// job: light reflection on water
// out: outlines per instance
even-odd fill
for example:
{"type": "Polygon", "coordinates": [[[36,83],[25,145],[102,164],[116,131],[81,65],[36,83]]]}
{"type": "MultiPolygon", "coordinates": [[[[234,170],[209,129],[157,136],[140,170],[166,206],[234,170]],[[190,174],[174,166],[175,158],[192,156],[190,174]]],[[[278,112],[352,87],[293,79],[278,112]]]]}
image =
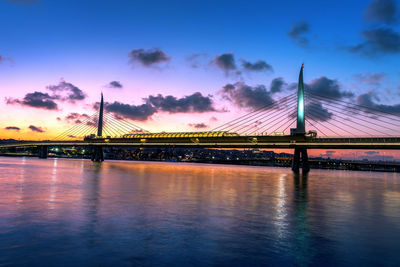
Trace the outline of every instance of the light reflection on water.
{"type": "Polygon", "coordinates": [[[397,174],[385,173],[312,170],[309,176],[294,176],[289,169],[277,168],[216,165],[203,165],[174,163],[109,161],[99,164],[84,160],[5,158],[0,158],[0,265],[32,264],[41,265],[112,265],[166,265],[171,264],[212,265],[326,265],[399,265],[398,247],[400,247],[400,178],[397,174]]]}

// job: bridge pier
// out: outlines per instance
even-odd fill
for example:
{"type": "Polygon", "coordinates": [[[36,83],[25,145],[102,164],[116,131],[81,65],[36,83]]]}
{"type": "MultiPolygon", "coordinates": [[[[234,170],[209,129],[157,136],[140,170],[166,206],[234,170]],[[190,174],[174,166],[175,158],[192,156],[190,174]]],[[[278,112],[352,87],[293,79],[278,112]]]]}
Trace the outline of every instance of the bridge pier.
{"type": "Polygon", "coordinates": [[[44,159],[46,159],[48,156],[48,146],[44,145],[40,146],[38,146],[38,157],[44,159]]]}
{"type": "Polygon", "coordinates": [[[92,146],[91,153],[92,151],[91,160],[95,162],[100,162],[104,161],[104,156],[103,147],[101,146],[92,146]]]}
{"type": "Polygon", "coordinates": [[[295,173],[299,173],[300,167],[301,164],[303,174],[308,173],[310,170],[310,165],[309,165],[307,149],[305,148],[295,148],[294,155],[293,154],[292,171],[295,173]]]}

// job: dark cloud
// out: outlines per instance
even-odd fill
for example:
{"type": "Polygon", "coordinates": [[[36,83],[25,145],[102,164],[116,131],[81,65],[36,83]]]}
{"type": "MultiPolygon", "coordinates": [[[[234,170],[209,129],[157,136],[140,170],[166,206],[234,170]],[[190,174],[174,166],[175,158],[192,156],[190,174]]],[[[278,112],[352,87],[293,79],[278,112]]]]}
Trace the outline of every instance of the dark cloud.
{"type": "Polygon", "coordinates": [[[271,82],[270,89],[271,93],[277,93],[282,91],[284,86],[288,85],[287,84],[282,77],[280,77],[273,79],[271,82]]]}
{"type": "Polygon", "coordinates": [[[12,99],[10,98],[6,99],[6,103],[9,104],[19,104],[23,105],[37,108],[41,108],[51,110],[57,110],[58,108],[57,103],[54,102],[55,97],[48,95],[50,94],[35,91],[34,93],[30,93],[26,94],[24,98],[22,100],[16,99],[12,99]]]}
{"type": "Polygon", "coordinates": [[[325,151],[325,154],[320,154],[321,157],[332,157],[334,153],[335,155],[336,151],[325,151]]]}
{"type": "Polygon", "coordinates": [[[138,62],[144,66],[148,67],[153,65],[156,64],[164,62],[168,62],[170,61],[170,57],[165,54],[164,52],[159,49],[154,48],[152,49],[146,49],[148,50],[142,49],[133,50],[129,53],[129,57],[132,63],[134,63],[138,62]]]}
{"type": "Polygon", "coordinates": [[[302,21],[293,22],[292,27],[288,33],[287,33],[290,38],[296,43],[299,45],[304,47],[308,45],[309,41],[304,35],[308,33],[310,28],[308,23],[306,21],[302,20],[302,21]]]}
{"type": "MultiPolygon", "coordinates": [[[[200,113],[204,112],[217,111],[213,106],[213,102],[210,96],[204,96],[198,92],[191,95],[178,98],[170,95],[166,96],[159,94],[155,96],[150,95],[148,98],[144,98],[145,103],[141,105],[134,105],[126,104],[116,101],[112,103],[104,103],[105,110],[112,113],[116,119],[128,118],[134,120],[144,121],[149,119],[154,114],[161,111],[172,113],[192,113],[196,112],[200,113]]],[[[93,107],[96,111],[99,107],[99,103],[95,103],[93,107]]]]}
{"type": "Polygon", "coordinates": [[[210,118],[211,123],[212,122],[215,122],[219,120],[214,116],[210,118]]]}
{"type": "Polygon", "coordinates": [[[51,95],[47,93],[36,91],[35,92],[26,94],[24,98],[21,101],[20,99],[6,98],[6,104],[19,104],[23,105],[37,108],[41,108],[51,110],[57,110],[59,105],[54,101],[69,101],[74,103],[76,101],[85,99],[86,95],[82,90],[70,83],[68,83],[62,80],[58,85],[51,85],[46,87],[47,90],[51,91],[51,95]]]}
{"type": "Polygon", "coordinates": [[[365,154],[370,155],[376,155],[381,154],[377,151],[366,151],[365,154]]]}
{"type": "Polygon", "coordinates": [[[189,126],[194,128],[199,129],[207,128],[209,126],[204,123],[191,123],[187,125],[189,125],[189,126]]]}
{"type": "Polygon", "coordinates": [[[73,113],[69,113],[65,118],[66,121],[70,123],[74,123],[76,124],[83,123],[81,122],[90,118],[90,116],[86,114],[73,113]]]}
{"type": "Polygon", "coordinates": [[[128,118],[134,120],[144,121],[150,118],[153,114],[157,112],[157,109],[152,106],[151,104],[147,103],[140,105],[134,105],[126,104],[116,101],[113,103],[105,103],[105,109],[109,112],[113,113],[114,115],[119,116],[124,118],[128,118]]]}
{"type": "Polygon", "coordinates": [[[373,85],[378,85],[383,81],[386,76],[386,74],[384,73],[371,73],[367,72],[363,74],[355,74],[354,77],[358,80],[356,81],[360,82],[373,85]]]}
{"type": "Polygon", "coordinates": [[[145,101],[150,104],[159,110],[172,113],[189,112],[203,112],[216,111],[213,105],[212,100],[210,96],[204,96],[199,92],[197,92],[189,96],[185,96],[182,98],[177,98],[173,96],[169,95],[164,97],[160,93],[156,96],[149,96],[145,101]]]}
{"type": "Polygon", "coordinates": [[[369,57],[375,57],[384,54],[394,54],[400,52],[400,33],[396,32],[389,28],[378,28],[376,29],[366,30],[361,33],[361,36],[364,41],[358,45],[347,47],[347,50],[352,53],[357,53],[369,57]]]}
{"type": "Polygon", "coordinates": [[[85,123],[86,125],[91,126],[97,127],[98,126],[98,122],[97,118],[92,119],[94,120],[90,120],[85,123]]]}
{"type": "Polygon", "coordinates": [[[6,62],[7,61],[11,63],[13,63],[13,60],[11,58],[3,56],[4,55],[0,55],[0,63],[6,62]]]}
{"type": "Polygon", "coordinates": [[[368,6],[367,7],[365,11],[364,17],[366,21],[371,21],[382,22],[387,24],[391,24],[396,22],[397,21],[396,14],[396,2],[392,0],[372,0],[368,6]]]}
{"type": "Polygon", "coordinates": [[[108,86],[111,88],[118,88],[118,89],[123,87],[123,85],[118,81],[113,81],[111,82],[110,82],[108,86]]]}
{"type": "Polygon", "coordinates": [[[255,109],[274,103],[271,91],[268,91],[264,85],[260,85],[253,87],[245,84],[241,82],[238,82],[234,84],[227,84],[218,92],[222,94],[223,98],[233,103],[237,106],[242,108],[255,109]]]}
{"type": "Polygon", "coordinates": [[[206,58],[207,58],[207,54],[205,53],[196,53],[198,54],[193,54],[187,57],[186,59],[189,64],[192,68],[198,68],[203,65],[206,58]]]}
{"type": "Polygon", "coordinates": [[[11,126],[7,126],[9,127],[5,127],[4,129],[9,130],[13,130],[20,131],[20,128],[19,127],[11,126]]]}
{"type": "Polygon", "coordinates": [[[354,96],[355,95],[351,92],[347,91],[343,91],[337,81],[338,80],[333,80],[323,76],[322,77],[312,80],[309,84],[305,84],[305,88],[308,92],[325,97],[336,99],[349,98],[354,96]]]}
{"type": "Polygon", "coordinates": [[[322,103],[317,101],[315,102],[316,101],[309,103],[305,106],[306,119],[307,118],[309,118],[315,121],[320,121],[322,122],[327,121],[332,118],[332,114],[333,115],[327,108],[323,107],[322,103]]]}
{"type": "Polygon", "coordinates": [[[235,64],[234,54],[232,53],[224,53],[226,54],[217,55],[214,59],[214,63],[217,67],[226,72],[232,71],[237,69],[236,62],[235,64]]]}
{"type": "Polygon", "coordinates": [[[28,128],[35,132],[41,133],[46,132],[41,128],[43,127],[39,127],[32,125],[31,124],[28,128]]]}
{"type": "Polygon", "coordinates": [[[252,71],[271,71],[273,70],[271,65],[262,60],[259,60],[253,63],[250,62],[242,59],[242,65],[245,70],[252,71]]]}
{"type": "Polygon", "coordinates": [[[364,93],[366,94],[359,95],[357,98],[357,104],[362,106],[365,108],[364,112],[370,112],[379,111],[385,113],[389,113],[399,115],[400,113],[400,104],[391,105],[379,104],[374,102],[374,96],[370,93],[364,93]]]}
{"type": "Polygon", "coordinates": [[[47,89],[55,93],[54,98],[57,99],[64,101],[67,100],[72,102],[82,100],[84,100],[86,96],[84,92],[80,89],[74,85],[70,83],[68,83],[62,80],[58,85],[53,85],[47,86],[47,89]],[[64,93],[67,95],[59,95],[59,93],[64,93]]]}

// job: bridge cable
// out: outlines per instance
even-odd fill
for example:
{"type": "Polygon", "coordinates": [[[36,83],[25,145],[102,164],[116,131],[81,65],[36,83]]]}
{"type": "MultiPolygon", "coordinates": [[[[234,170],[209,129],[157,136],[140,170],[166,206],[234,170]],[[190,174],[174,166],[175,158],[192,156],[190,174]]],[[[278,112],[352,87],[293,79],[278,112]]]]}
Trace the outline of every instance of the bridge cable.
{"type": "Polygon", "coordinates": [[[127,133],[124,131],[128,131],[128,133],[130,133],[134,130],[137,131],[147,131],[142,128],[139,127],[134,124],[132,124],[123,120],[119,120],[115,118],[112,114],[107,114],[107,117],[113,122],[113,126],[115,126],[115,129],[118,130],[118,134],[121,135],[127,133]],[[123,129],[120,129],[121,128],[123,129]]]}
{"type": "MultiPolygon", "coordinates": [[[[240,116],[240,117],[221,125],[211,130],[212,131],[221,131],[228,127],[232,126],[232,124],[235,125],[234,123],[238,123],[245,119],[247,119],[252,116],[259,113],[267,111],[264,109],[269,109],[278,104],[278,101],[273,102],[275,103],[271,103],[264,106],[244,115],[240,116]]],[[[295,98],[295,94],[281,98],[279,101],[285,101],[291,98],[295,98]]]]}
{"type": "Polygon", "coordinates": [[[268,133],[268,130],[274,127],[278,124],[282,122],[282,118],[285,119],[292,117],[292,115],[294,112],[292,108],[286,111],[286,113],[279,112],[273,116],[268,119],[267,121],[264,121],[261,123],[265,125],[263,126],[258,129],[259,131],[263,131],[268,133]]]}
{"type": "MultiPolygon", "coordinates": [[[[118,135],[121,135],[126,133],[126,131],[130,132],[134,129],[135,131],[136,129],[137,128],[133,128],[133,129],[127,125],[128,124],[119,123],[119,122],[115,117],[110,114],[107,114],[108,117],[113,124],[114,128],[118,133],[118,135]]],[[[139,128],[140,129],[142,130],[143,129],[139,128]]]]}
{"type": "MultiPolygon", "coordinates": [[[[387,134],[376,129],[370,127],[366,125],[359,125],[362,127],[367,128],[371,130],[376,131],[382,134],[386,135],[387,134]]],[[[335,113],[335,114],[332,115],[335,116],[344,120],[348,120],[350,119],[346,118],[340,116],[335,113]]],[[[367,132],[365,132],[358,128],[352,127],[352,128],[363,132],[365,133],[367,132]]],[[[335,110],[335,112],[339,113],[343,115],[345,115],[342,112],[335,110]]],[[[311,106],[307,107],[310,108],[314,108],[311,106]]],[[[374,136],[368,133],[366,134],[368,134],[372,136],[374,136]]]]}
{"type": "Polygon", "coordinates": [[[59,135],[55,138],[56,140],[59,139],[65,138],[67,135],[73,133],[73,131],[75,131],[85,126],[85,122],[86,124],[88,121],[93,119],[97,114],[97,112],[90,117],[84,120],[80,123],[75,125],[69,129],[65,131],[59,135]]]}
{"type": "MultiPolygon", "coordinates": [[[[277,111],[279,112],[272,116],[265,121],[264,120],[261,124],[257,125],[257,129],[251,132],[250,135],[255,133],[257,131],[261,131],[261,132],[265,131],[265,132],[269,129],[273,127],[282,121],[283,120],[281,120],[274,124],[270,127],[270,123],[273,123],[283,117],[284,119],[291,116],[290,115],[295,111],[290,111],[290,108],[287,112],[282,114],[283,113],[279,110],[277,111]],[[261,128],[260,125],[263,125],[261,128]]],[[[267,134],[268,136],[268,131],[267,134]]]]}
{"type": "MultiPolygon", "coordinates": [[[[386,126],[377,124],[372,121],[368,121],[366,120],[355,116],[355,117],[351,118],[354,119],[358,120],[375,125],[379,127],[381,127],[395,132],[399,132],[399,129],[395,130],[397,129],[390,128],[386,126]]],[[[343,115],[347,116],[348,114],[345,113],[337,109],[339,108],[336,107],[331,107],[334,111],[343,115]]],[[[374,130],[383,134],[385,135],[387,134],[376,129],[373,129],[374,130]]],[[[365,127],[371,129],[373,128],[369,128],[368,126],[361,124],[362,127],[365,127]]],[[[384,121],[380,121],[378,122],[382,122],[384,121]]],[[[334,113],[333,115],[335,115],[334,113]]]]}
{"type": "MultiPolygon", "coordinates": [[[[222,130],[220,128],[222,127],[222,129],[227,128],[222,126],[229,125],[227,126],[230,127],[233,123],[237,123],[254,115],[260,113],[267,111],[264,109],[269,109],[278,104],[277,103],[275,100],[275,102],[268,104],[267,105],[257,109],[256,110],[241,116],[220,126],[213,129],[211,130],[214,131],[218,131],[222,130]]],[[[287,100],[284,98],[288,98],[295,97],[295,95],[291,95],[293,96],[289,96],[282,98],[284,102],[285,101],[287,100]]]]}
{"type": "MultiPolygon", "coordinates": [[[[319,95],[314,93],[306,92],[306,93],[318,98],[325,100],[325,101],[340,102],[340,104],[348,108],[349,108],[366,113],[375,114],[369,111],[372,110],[381,113],[381,115],[387,115],[394,116],[396,121],[400,121],[400,115],[385,111],[380,110],[372,107],[368,107],[363,105],[352,103],[345,101],[328,97],[319,95]],[[356,109],[354,106],[360,107],[360,109],[356,109]]],[[[389,119],[393,119],[392,117],[382,116],[389,119]]]]}
{"type": "MultiPolygon", "coordinates": [[[[281,115],[281,111],[280,109],[276,109],[266,114],[261,114],[261,116],[257,116],[257,121],[255,122],[261,121],[261,123],[255,126],[257,127],[261,126],[260,125],[268,123],[270,119],[272,119],[276,117],[277,116],[281,115]],[[262,120],[267,117],[269,116],[269,118],[265,121],[262,120]],[[273,115],[274,114],[276,115],[273,115]]],[[[240,126],[244,126],[237,130],[238,132],[244,129],[247,129],[243,132],[247,132],[249,129],[246,128],[253,128],[255,127],[244,123],[248,123],[247,121],[238,125],[233,128],[234,129],[240,126]]],[[[291,106],[293,104],[295,103],[292,101],[290,101],[291,106]]]]}
{"type": "MultiPolygon", "coordinates": [[[[399,132],[400,130],[399,129],[395,130],[397,129],[390,128],[384,125],[380,125],[372,121],[368,121],[362,118],[360,118],[357,116],[358,117],[353,117],[353,119],[361,120],[361,121],[376,125],[377,126],[396,132],[399,132]]],[[[333,105],[329,103],[324,103],[324,104],[329,106],[334,109],[335,109],[335,111],[347,116],[348,114],[338,110],[338,107],[333,105]]],[[[357,113],[357,115],[370,119],[371,119],[371,117],[360,113],[357,113]]],[[[381,120],[375,120],[383,123],[393,125],[393,123],[381,120]]],[[[385,133],[384,133],[385,135],[387,134],[385,133]]],[[[373,114],[372,112],[371,114],[373,114]]],[[[377,129],[376,131],[378,131],[377,129]]],[[[381,133],[383,133],[382,131],[381,133]]]]}
{"type": "Polygon", "coordinates": [[[319,132],[321,132],[324,136],[328,137],[326,134],[315,125],[312,123],[306,118],[305,119],[306,123],[307,122],[319,132]]]}
{"type": "MultiPolygon", "coordinates": [[[[276,118],[276,116],[281,116],[282,114],[282,109],[275,109],[275,110],[271,112],[266,114],[260,118],[256,119],[258,120],[256,121],[261,123],[251,127],[251,128],[255,128],[255,126],[258,130],[260,129],[260,125],[265,125],[267,126],[271,119],[276,118]],[[266,120],[263,120],[267,117],[270,117],[266,120]]],[[[293,101],[289,103],[285,103],[288,105],[292,105],[287,109],[289,110],[294,109],[294,105],[296,101],[296,100],[293,101]]],[[[250,124],[246,126],[249,128],[250,128],[250,124]]],[[[247,131],[251,130],[249,129],[245,130],[247,131]]]]}
{"type": "MultiPolygon", "coordinates": [[[[334,118],[331,118],[331,120],[333,120],[347,126],[347,127],[351,127],[349,128],[354,129],[354,127],[350,126],[349,125],[334,118]]],[[[356,136],[356,135],[341,127],[337,125],[334,126],[350,134],[351,135],[356,136]]],[[[369,134],[361,130],[358,130],[362,132],[363,132],[368,135],[369,135],[369,134]]],[[[314,113],[313,113],[314,115],[316,114],[314,113]]]]}
{"type": "MultiPolygon", "coordinates": [[[[272,105],[269,110],[262,111],[261,113],[255,114],[246,118],[244,118],[241,120],[232,125],[227,126],[223,129],[230,131],[237,131],[239,132],[246,128],[250,128],[255,126],[250,125],[264,119],[266,117],[270,116],[275,113],[280,111],[278,110],[280,109],[271,109],[275,106],[277,106],[277,103],[276,105],[272,105]]],[[[246,132],[247,130],[243,131],[246,132]]]]}

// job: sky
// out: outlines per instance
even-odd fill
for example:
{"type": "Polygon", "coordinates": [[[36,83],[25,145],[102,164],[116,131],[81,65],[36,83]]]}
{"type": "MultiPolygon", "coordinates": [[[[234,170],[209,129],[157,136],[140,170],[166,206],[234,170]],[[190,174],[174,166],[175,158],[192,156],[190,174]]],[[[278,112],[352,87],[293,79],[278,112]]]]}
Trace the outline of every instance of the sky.
{"type": "MultiPolygon", "coordinates": [[[[103,91],[106,110],[118,118],[128,120],[151,132],[172,131],[207,131],[263,106],[274,103],[283,97],[294,94],[301,64],[305,63],[304,80],[308,91],[340,101],[358,104],[400,116],[400,71],[398,67],[400,56],[400,2],[392,0],[350,1],[214,1],[145,1],[123,0],[106,1],[98,0],[0,0],[0,87],[1,91],[0,110],[0,138],[49,140],[95,113],[103,91]]],[[[309,103],[315,122],[338,124],[338,118],[327,102],[314,100],[309,103]]],[[[348,113],[347,107],[337,107],[348,113]]]]}

